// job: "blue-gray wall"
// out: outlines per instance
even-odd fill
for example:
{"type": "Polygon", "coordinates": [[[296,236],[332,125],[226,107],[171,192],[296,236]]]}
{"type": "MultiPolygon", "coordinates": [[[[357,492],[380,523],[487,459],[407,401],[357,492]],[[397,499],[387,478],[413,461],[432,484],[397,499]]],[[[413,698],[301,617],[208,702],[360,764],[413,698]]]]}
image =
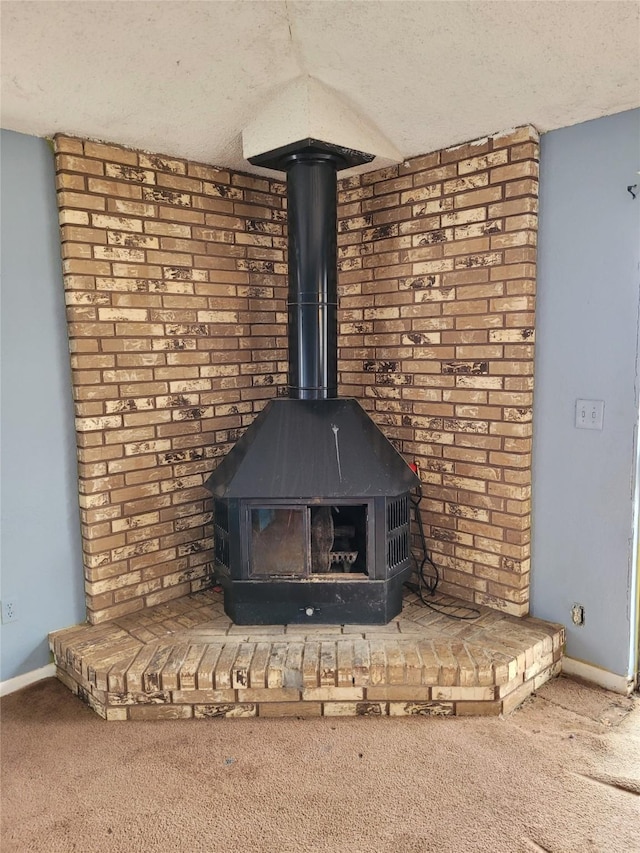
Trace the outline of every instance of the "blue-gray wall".
{"type": "Polygon", "coordinates": [[[18,621],[1,626],[0,682],[48,664],[47,632],[83,621],[84,617],[83,587],[72,398],[57,217],[53,155],[46,141],[8,131],[0,131],[1,227],[1,274],[0,297],[1,321],[1,551],[0,598],[17,600],[18,621]]]}
{"type": "Polygon", "coordinates": [[[567,655],[624,676],[631,675],[634,626],[633,554],[635,445],[638,420],[637,357],[640,278],[640,193],[635,201],[625,188],[640,183],[640,110],[634,110],[548,133],[542,137],[541,160],[534,422],[532,586],[532,614],[562,623],[568,626],[567,655]],[[576,398],[605,400],[604,431],[578,430],[573,426],[576,398]],[[585,606],[585,624],[579,628],[570,622],[570,609],[575,602],[585,606]]]}

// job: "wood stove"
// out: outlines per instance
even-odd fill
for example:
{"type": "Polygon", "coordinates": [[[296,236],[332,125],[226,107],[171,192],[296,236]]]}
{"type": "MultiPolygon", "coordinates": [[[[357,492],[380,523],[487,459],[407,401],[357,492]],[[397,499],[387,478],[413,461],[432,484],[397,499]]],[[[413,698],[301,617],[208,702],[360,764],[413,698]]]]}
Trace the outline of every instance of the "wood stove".
{"type": "Polygon", "coordinates": [[[372,160],[372,156],[309,139],[251,159],[253,163],[287,172],[289,289],[289,399],[272,399],[205,483],[214,496],[214,531],[216,572],[224,587],[225,611],[237,624],[330,623],[384,624],[401,612],[403,584],[410,572],[410,490],[419,483],[415,474],[355,400],[337,398],[337,170],[372,160]]]}

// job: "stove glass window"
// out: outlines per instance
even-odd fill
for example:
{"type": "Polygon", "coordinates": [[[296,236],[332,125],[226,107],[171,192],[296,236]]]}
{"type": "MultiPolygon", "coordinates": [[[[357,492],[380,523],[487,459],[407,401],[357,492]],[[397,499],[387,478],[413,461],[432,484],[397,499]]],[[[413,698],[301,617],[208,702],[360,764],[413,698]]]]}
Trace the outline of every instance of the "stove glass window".
{"type": "Polygon", "coordinates": [[[251,572],[253,576],[306,575],[306,539],[305,508],[260,507],[251,509],[251,572]]]}

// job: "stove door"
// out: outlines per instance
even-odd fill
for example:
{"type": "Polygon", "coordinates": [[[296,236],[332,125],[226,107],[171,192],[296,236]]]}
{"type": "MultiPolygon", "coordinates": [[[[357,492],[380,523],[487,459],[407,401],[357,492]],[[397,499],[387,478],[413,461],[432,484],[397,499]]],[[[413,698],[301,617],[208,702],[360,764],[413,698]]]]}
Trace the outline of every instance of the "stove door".
{"type": "Polygon", "coordinates": [[[252,507],[249,511],[249,537],[250,577],[255,578],[304,576],[308,575],[308,550],[307,543],[309,539],[307,511],[305,507],[264,506],[266,507],[252,507]]]}

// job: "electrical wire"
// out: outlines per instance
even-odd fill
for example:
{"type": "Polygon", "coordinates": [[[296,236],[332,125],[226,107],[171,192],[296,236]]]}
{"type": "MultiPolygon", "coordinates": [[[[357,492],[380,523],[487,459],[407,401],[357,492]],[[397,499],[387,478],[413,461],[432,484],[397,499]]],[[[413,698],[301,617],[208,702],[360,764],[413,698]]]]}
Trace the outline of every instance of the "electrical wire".
{"type": "Polygon", "coordinates": [[[422,483],[416,488],[415,495],[410,495],[410,499],[414,512],[414,516],[418,529],[421,551],[421,560],[412,548],[412,555],[418,580],[418,585],[406,581],[405,586],[418,594],[421,601],[424,605],[433,611],[453,619],[464,621],[474,621],[481,616],[480,611],[476,608],[458,604],[449,604],[439,601],[428,601],[425,595],[434,596],[440,581],[440,571],[429,555],[420,507],[423,498],[422,483]],[[427,565],[431,568],[432,574],[428,577],[425,571],[427,565]],[[451,609],[462,611],[462,613],[451,613],[451,609]]]}

